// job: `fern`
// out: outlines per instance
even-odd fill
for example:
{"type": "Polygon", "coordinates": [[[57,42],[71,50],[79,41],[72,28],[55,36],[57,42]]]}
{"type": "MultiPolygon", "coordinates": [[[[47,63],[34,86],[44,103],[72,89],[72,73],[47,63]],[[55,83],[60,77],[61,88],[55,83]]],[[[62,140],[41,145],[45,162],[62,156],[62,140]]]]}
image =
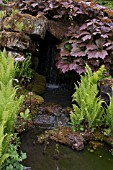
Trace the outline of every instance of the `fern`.
{"type": "MultiPolygon", "coordinates": [[[[113,129],[113,93],[111,97],[108,93],[110,100],[110,102],[109,107],[108,105],[106,111],[105,120],[106,126],[108,126],[112,131],[113,129]]],[[[113,88],[112,86],[112,90],[113,92],[113,88]]]]}
{"type": "Polygon", "coordinates": [[[0,81],[0,167],[2,167],[6,159],[10,156],[8,152],[9,143],[11,139],[12,134],[14,130],[15,121],[17,116],[18,111],[23,101],[23,96],[20,96],[20,98],[17,98],[16,95],[17,88],[13,87],[12,83],[13,81],[14,75],[15,73],[14,60],[9,54],[8,56],[6,50],[0,52],[0,74],[1,72],[0,81]]]}
{"type": "Polygon", "coordinates": [[[22,22],[18,22],[17,21],[16,26],[18,30],[18,31],[22,32],[24,29],[24,23],[22,22]]]}
{"type": "Polygon", "coordinates": [[[99,98],[101,97],[97,97],[98,93],[97,82],[99,79],[103,78],[103,73],[105,70],[104,66],[100,66],[102,67],[96,72],[94,74],[88,65],[86,65],[86,72],[84,76],[82,74],[81,77],[81,82],[78,82],[78,85],[75,84],[75,91],[72,97],[73,97],[72,101],[75,102],[77,102],[77,105],[73,104],[73,111],[72,111],[70,116],[71,120],[71,123],[73,127],[73,129],[76,128],[80,127],[80,124],[84,121],[88,124],[88,128],[91,129],[96,127],[100,125],[101,125],[102,121],[103,112],[102,103],[103,101],[99,98]]]}

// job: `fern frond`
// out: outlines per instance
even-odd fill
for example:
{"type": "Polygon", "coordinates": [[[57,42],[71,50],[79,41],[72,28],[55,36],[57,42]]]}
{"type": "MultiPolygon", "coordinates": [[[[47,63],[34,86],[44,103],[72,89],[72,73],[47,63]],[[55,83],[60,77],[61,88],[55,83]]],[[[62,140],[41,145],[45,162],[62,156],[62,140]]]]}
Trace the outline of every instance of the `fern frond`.
{"type": "MultiPolygon", "coordinates": [[[[83,122],[80,120],[84,120],[87,122],[88,126],[89,130],[90,129],[99,125],[99,119],[101,123],[101,121],[103,114],[102,102],[103,102],[98,96],[97,98],[98,93],[97,82],[99,79],[103,77],[103,73],[105,70],[104,66],[101,67],[97,72],[93,73],[90,67],[86,64],[86,72],[84,76],[82,74],[81,76],[81,80],[78,84],[77,86],[75,83],[75,91],[73,95],[71,96],[73,97],[72,101],[76,101],[77,103],[77,105],[73,104],[73,112],[71,113],[75,114],[75,116],[71,116],[73,117],[70,119],[74,121],[75,119],[77,122],[78,120],[79,124],[83,122]],[[74,117],[74,119],[72,119],[74,117]]],[[[73,123],[71,124],[75,124],[77,123],[73,123]]]]}

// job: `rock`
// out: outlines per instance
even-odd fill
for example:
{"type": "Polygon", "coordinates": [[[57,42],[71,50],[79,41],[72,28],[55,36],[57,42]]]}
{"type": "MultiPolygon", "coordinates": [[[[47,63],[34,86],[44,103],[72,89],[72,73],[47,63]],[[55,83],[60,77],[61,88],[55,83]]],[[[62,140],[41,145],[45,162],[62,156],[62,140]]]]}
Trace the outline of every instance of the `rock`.
{"type": "Polygon", "coordinates": [[[66,32],[67,26],[67,25],[62,22],[60,22],[56,21],[50,20],[48,22],[48,29],[47,30],[58,39],[61,40],[62,40],[62,39],[64,36],[66,32]]]}
{"type": "Polygon", "coordinates": [[[13,14],[10,16],[5,18],[3,22],[3,29],[7,31],[20,32],[22,32],[29,35],[35,35],[39,37],[40,38],[44,39],[46,33],[47,25],[47,18],[45,16],[41,15],[33,16],[28,14],[24,14],[16,13],[17,14],[13,14]]]}
{"type": "Polygon", "coordinates": [[[65,114],[70,117],[70,116],[72,109],[71,107],[66,107],[63,112],[65,113],[63,114],[65,114]]]}
{"type": "Polygon", "coordinates": [[[105,106],[107,104],[108,106],[110,104],[110,100],[109,95],[112,96],[112,90],[113,82],[113,78],[105,78],[107,79],[100,80],[99,83],[99,90],[101,98],[106,102],[106,104],[104,102],[103,106],[105,106]]]}
{"type": "Polygon", "coordinates": [[[44,101],[43,97],[35,94],[33,96],[35,100],[36,98],[36,100],[38,104],[39,105],[43,103],[44,101]]]}
{"type": "Polygon", "coordinates": [[[31,170],[31,167],[28,167],[24,166],[24,170],[31,170]]]}
{"type": "Polygon", "coordinates": [[[66,145],[72,147],[72,149],[79,151],[83,149],[84,149],[84,144],[88,142],[89,141],[91,141],[90,145],[91,144],[93,144],[93,149],[97,149],[95,148],[103,146],[103,143],[101,142],[106,142],[108,144],[112,147],[113,147],[113,136],[107,137],[109,136],[104,136],[103,134],[98,131],[99,132],[84,132],[82,133],[78,131],[79,132],[73,132],[71,128],[72,127],[59,127],[57,130],[57,132],[55,129],[46,131],[46,133],[42,134],[39,136],[38,137],[38,141],[36,142],[43,143],[44,141],[48,141],[50,139],[55,141],[66,145]]]}
{"type": "Polygon", "coordinates": [[[69,119],[66,115],[62,113],[63,109],[60,109],[62,108],[58,106],[60,105],[55,104],[51,104],[49,103],[48,105],[44,104],[46,105],[42,104],[42,105],[38,107],[38,111],[36,117],[35,115],[34,121],[33,121],[36,126],[44,127],[48,127],[48,129],[53,129],[51,128],[57,127],[68,126],[69,120],[69,119]]]}
{"type": "Polygon", "coordinates": [[[46,89],[46,78],[42,75],[37,74],[39,73],[34,73],[33,76],[33,81],[29,84],[27,88],[31,91],[37,94],[39,94],[39,95],[44,93],[46,89]]]}
{"type": "Polygon", "coordinates": [[[83,136],[77,133],[71,133],[73,134],[69,134],[67,140],[69,145],[72,145],[72,149],[79,151],[84,149],[84,138],[82,137],[83,136]]]}
{"type": "Polygon", "coordinates": [[[35,92],[37,94],[43,94],[45,92],[46,88],[46,78],[42,75],[37,74],[39,73],[35,73],[34,75],[34,79],[33,88],[32,86],[33,92],[35,92]]]}
{"type": "Polygon", "coordinates": [[[41,112],[44,114],[53,115],[53,116],[61,114],[62,110],[62,106],[59,105],[54,103],[44,103],[40,108],[41,112]]]}
{"type": "Polygon", "coordinates": [[[84,139],[80,133],[73,133],[71,128],[69,127],[60,127],[56,130],[58,131],[53,130],[49,130],[45,135],[45,136],[44,138],[44,134],[38,137],[38,142],[43,143],[43,141],[47,139],[47,140],[49,139],[59,142],[63,144],[65,144],[72,147],[72,149],[79,151],[84,149],[84,144],[85,140],[84,139]]]}
{"type": "Polygon", "coordinates": [[[6,51],[9,52],[12,56],[14,58],[19,58],[23,57],[26,58],[24,54],[20,52],[21,53],[14,51],[6,51]]]}
{"type": "Polygon", "coordinates": [[[8,48],[10,50],[14,50],[14,51],[18,50],[20,51],[29,50],[33,52],[34,52],[36,48],[33,42],[28,35],[22,34],[24,33],[11,32],[7,32],[1,31],[3,32],[0,32],[1,37],[0,40],[1,40],[0,42],[0,46],[3,47],[8,48]]]}
{"type": "Polygon", "coordinates": [[[101,142],[97,141],[90,141],[89,143],[92,149],[95,150],[104,146],[105,145],[101,142]]]}
{"type": "Polygon", "coordinates": [[[80,142],[75,143],[72,145],[72,149],[79,151],[83,150],[84,148],[84,143],[82,141],[78,141],[80,142]]]}
{"type": "Polygon", "coordinates": [[[45,128],[49,128],[50,130],[51,127],[55,127],[54,126],[55,117],[53,116],[48,115],[44,114],[45,115],[37,115],[34,119],[33,121],[34,125],[40,127],[45,128]]]}
{"type": "MultiPolygon", "coordinates": [[[[0,11],[5,11],[5,18],[7,15],[7,17],[11,15],[11,14],[15,14],[20,11],[19,9],[19,5],[18,1],[16,2],[13,1],[15,0],[11,1],[5,4],[6,3],[0,4],[0,11]]],[[[4,24],[0,25],[3,26],[3,25],[4,24]]],[[[1,29],[0,28],[0,30],[1,30],[1,29]]]]}
{"type": "Polygon", "coordinates": [[[28,104],[30,104],[30,100],[31,100],[31,103],[32,107],[35,107],[37,105],[41,105],[44,101],[43,97],[40,96],[33,93],[33,96],[32,94],[31,99],[30,98],[30,97],[27,93],[26,98],[26,102],[25,100],[26,104],[30,105],[28,104]]]}

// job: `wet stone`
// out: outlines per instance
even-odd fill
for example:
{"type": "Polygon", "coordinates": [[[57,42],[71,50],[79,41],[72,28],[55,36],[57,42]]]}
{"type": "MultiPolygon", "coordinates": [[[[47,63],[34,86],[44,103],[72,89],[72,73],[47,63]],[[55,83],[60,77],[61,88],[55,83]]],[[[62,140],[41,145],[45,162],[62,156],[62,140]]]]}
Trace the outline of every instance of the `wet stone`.
{"type": "Polygon", "coordinates": [[[100,80],[99,83],[99,90],[101,98],[106,102],[104,103],[103,106],[105,106],[105,103],[108,105],[110,104],[110,100],[109,95],[112,96],[112,92],[113,80],[112,78],[105,78],[107,79],[100,80]]]}
{"type": "Polygon", "coordinates": [[[48,115],[37,115],[34,120],[33,122],[35,126],[38,126],[44,128],[51,128],[49,127],[54,126],[55,118],[54,116],[48,115]]]}
{"type": "Polygon", "coordinates": [[[64,110],[61,105],[56,104],[52,103],[43,103],[42,105],[38,107],[38,111],[36,116],[35,116],[33,121],[34,123],[34,125],[39,126],[44,128],[45,127],[49,128],[50,129],[55,127],[68,126],[69,124],[69,116],[65,114],[64,110]]]}
{"type": "Polygon", "coordinates": [[[33,121],[33,122],[35,126],[38,126],[42,128],[46,128],[51,129],[57,127],[63,126],[67,126],[69,121],[69,118],[67,117],[63,114],[61,116],[57,116],[45,114],[39,114],[37,115],[36,115],[33,121]]]}
{"type": "Polygon", "coordinates": [[[46,33],[47,25],[47,18],[45,16],[41,15],[34,16],[27,14],[22,14],[18,13],[14,15],[10,15],[10,16],[5,18],[3,22],[3,29],[7,31],[20,32],[22,32],[29,35],[34,35],[39,37],[43,39],[44,39],[46,33]]]}
{"type": "Polygon", "coordinates": [[[3,32],[0,32],[1,41],[0,42],[0,46],[7,48],[10,50],[18,50],[23,52],[23,50],[29,50],[33,52],[37,49],[36,48],[33,42],[28,35],[22,35],[24,34],[17,32],[19,33],[15,32],[7,32],[1,31],[3,32]]]}
{"type": "Polygon", "coordinates": [[[73,134],[69,134],[67,139],[67,143],[70,145],[72,145],[72,149],[79,151],[84,149],[84,139],[81,135],[76,133],[71,133],[73,134]]]}

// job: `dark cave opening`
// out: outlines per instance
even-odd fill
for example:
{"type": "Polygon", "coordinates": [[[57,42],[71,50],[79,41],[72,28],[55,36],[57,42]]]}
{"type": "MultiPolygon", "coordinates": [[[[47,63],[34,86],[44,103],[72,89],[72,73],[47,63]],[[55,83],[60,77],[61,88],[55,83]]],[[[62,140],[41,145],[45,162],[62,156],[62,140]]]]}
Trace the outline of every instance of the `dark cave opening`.
{"type": "Polygon", "coordinates": [[[57,56],[59,52],[57,48],[57,44],[58,45],[62,42],[60,41],[50,33],[47,31],[46,35],[44,40],[40,40],[39,43],[39,51],[38,56],[39,60],[37,72],[40,74],[45,76],[46,78],[47,83],[54,84],[58,85],[65,84],[72,90],[74,88],[73,86],[74,82],[75,82],[79,79],[79,75],[74,71],[70,71],[69,73],[64,74],[59,71],[56,66],[56,56],[57,56]]]}

